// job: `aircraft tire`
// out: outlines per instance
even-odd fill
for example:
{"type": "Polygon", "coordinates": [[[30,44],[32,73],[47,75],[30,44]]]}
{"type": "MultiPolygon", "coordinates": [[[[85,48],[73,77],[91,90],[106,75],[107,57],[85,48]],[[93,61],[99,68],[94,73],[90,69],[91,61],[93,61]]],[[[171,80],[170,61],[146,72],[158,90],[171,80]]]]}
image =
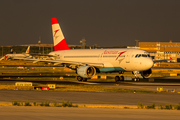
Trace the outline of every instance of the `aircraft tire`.
{"type": "Polygon", "coordinates": [[[135,83],[137,80],[137,78],[136,78],[133,79],[135,83]]]}
{"type": "Polygon", "coordinates": [[[119,74],[124,74],[124,71],[119,71],[119,74]]]}
{"type": "Polygon", "coordinates": [[[124,76],[120,76],[120,81],[124,81],[124,76]]]}
{"type": "Polygon", "coordinates": [[[87,82],[87,78],[83,78],[82,82],[83,80],[83,82],[87,82]]]}
{"type": "Polygon", "coordinates": [[[82,77],[78,76],[77,75],[77,80],[80,81],[84,80],[83,79],[82,77]]]}
{"type": "Polygon", "coordinates": [[[115,77],[115,82],[116,82],[120,81],[120,77],[118,76],[115,77]]]}

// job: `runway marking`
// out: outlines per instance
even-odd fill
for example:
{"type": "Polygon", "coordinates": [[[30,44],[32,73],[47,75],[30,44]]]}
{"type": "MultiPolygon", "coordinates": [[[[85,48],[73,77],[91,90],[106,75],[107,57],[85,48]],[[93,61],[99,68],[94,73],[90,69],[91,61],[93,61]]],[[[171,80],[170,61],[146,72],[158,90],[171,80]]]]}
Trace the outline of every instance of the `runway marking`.
{"type": "Polygon", "coordinates": [[[142,87],[140,87],[128,86],[124,86],[126,87],[137,88],[143,90],[141,89],[149,90],[153,90],[153,91],[157,89],[146,88],[142,87]]]}
{"type": "Polygon", "coordinates": [[[131,83],[129,84],[140,85],[180,85],[180,83],[131,83]]]}
{"type": "Polygon", "coordinates": [[[98,84],[100,83],[97,83],[85,82],[74,81],[70,81],[76,83],[88,84],[93,85],[98,84]]]}

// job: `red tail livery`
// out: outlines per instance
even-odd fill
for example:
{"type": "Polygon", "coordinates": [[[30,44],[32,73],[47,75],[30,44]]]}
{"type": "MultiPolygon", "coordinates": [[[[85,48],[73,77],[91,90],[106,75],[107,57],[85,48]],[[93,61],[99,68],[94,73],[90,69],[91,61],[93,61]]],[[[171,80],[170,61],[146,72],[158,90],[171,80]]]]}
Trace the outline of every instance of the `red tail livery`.
{"type": "Polygon", "coordinates": [[[64,50],[69,50],[70,49],[67,44],[65,40],[64,36],[58,22],[56,18],[51,18],[52,25],[53,37],[54,45],[54,49],[55,51],[64,50]]]}

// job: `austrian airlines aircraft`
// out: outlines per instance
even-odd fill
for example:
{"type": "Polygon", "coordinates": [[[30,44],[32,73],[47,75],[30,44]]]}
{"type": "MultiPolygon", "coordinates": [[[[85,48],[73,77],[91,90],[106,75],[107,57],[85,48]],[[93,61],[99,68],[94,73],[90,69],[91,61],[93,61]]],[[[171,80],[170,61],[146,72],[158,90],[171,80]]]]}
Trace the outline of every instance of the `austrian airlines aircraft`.
{"type": "MultiPolygon", "coordinates": [[[[79,76],[76,78],[80,81],[87,81],[87,78],[89,78],[93,77],[96,73],[107,72],[118,72],[121,74],[125,71],[133,71],[134,74],[138,73],[137,71],[141,72],[142,76],[145,77],[149,77],[152,73],[151,69],[153,65],[153,61],[149,54],[146,51],[138,49],[126,49],[128,48],[120,49],[77,49],[71,50],[68,46],[66,42],[63,34],[58,22],[56,18],[51,18],[52,24],[52,30],[53,34],[54,46],[55,51],[48,54],[50,55],[57,56],[56,60],[50,61],[53,62],[62,64],[65,66],[75,70],[79,76]]],[[[116,76],[114,81],[124,80],[124,76],[116,76]]],[[[137,77],[135,80],[139,80],[137,77]]]]}
{"type": "MultiPolygon", "coordinates": [[[[137,74],[140,73],[142,77],[146,78],[150,77],[152,73],[151,69],[154,63],[148,52],[145,51],[140,49],[129,49],[125,48],[121,49],[70,49],[67,44],[65,40],[64,36],[58,22],[56,18],[51,18],[52,24],[52,29],[54,45],[54,49],[55,51],[49,53],[49,56],[55,56],[55,58],[50,60],[36,59],[23,59],[25,60],[29,60],[49,62],[53,62],[55,64],[53,65],[61,64],[76,71],[77,75],[78,73],[77,80],[80,81],[87,81],[88,78],[92,78],[96,73],[106,72],[104,73],[113,72],[119,72],[120,75],[126,71],[131,71],[134,75],[135,73],[135,77],[134,81],[139,81],[139,78],[137,78],[137,74]]],[[[123,81],[125,77],[121,76],[116,76],[114,81],[123,81]]]]}

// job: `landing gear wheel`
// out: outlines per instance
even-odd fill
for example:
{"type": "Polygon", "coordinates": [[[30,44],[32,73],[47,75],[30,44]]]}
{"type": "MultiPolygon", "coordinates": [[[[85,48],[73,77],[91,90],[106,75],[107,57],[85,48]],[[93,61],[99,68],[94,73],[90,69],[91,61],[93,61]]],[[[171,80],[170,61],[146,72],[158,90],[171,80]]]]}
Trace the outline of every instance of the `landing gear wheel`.
{"type": "Polygon", "coordinates": [[[118,76],[115,77],[115,82],[116,82],[120,81],[120,77],[118,76]]]}
{"type": "Polygon", "coordinates": [[[141,80],[138,78],[134,78],[135,83],[136,82],[139,82],[141,80]]]}
{"type": "Polygon", "coordinates": [[[124,81],[124,76],[120,76],[120,81],[124,81]]]}
{"type": "Polygon", "coordinates": [[[78,76],[77,75],[77,80],[80,81],[84,80],[83,79],[82,77],[78,76]]]}
{"type": "Polygon", "coordinates": [[[119,71],[119,74],[124,74],[124,71],[119,71]]]}
{"type": "Polygon", "coordinates": [[[83,82],[87,82],[87,78],[83,78],[82,82],[83,80],[83,82]]]}

